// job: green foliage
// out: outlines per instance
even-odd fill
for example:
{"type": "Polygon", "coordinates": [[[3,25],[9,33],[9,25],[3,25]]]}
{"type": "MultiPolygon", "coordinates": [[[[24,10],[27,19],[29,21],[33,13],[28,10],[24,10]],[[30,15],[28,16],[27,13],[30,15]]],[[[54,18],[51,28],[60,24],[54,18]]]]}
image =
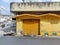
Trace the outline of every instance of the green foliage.
{"type": "Polygon", "coordinates": [[[44,34],[45,36],[48,35],[48,32],[45,32],[44,34]]]}
{"type": "Polygon", "coordinates": [[[55,32],[53,32],[53,35],[56,36],[58,34],[55,32]]]}

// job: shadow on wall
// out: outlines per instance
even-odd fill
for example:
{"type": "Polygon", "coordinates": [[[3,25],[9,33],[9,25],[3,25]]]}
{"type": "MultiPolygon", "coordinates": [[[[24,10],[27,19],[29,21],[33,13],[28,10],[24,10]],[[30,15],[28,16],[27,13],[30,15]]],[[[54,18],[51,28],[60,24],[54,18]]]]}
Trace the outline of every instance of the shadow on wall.
{"type": "Polygon", "coordinates": [[[60,18],[59,17],[49,16],[45,16],[41,18],[43,20],[41,21],[49,22],[51,24],[56,24],[60,23],[60,18]]]}

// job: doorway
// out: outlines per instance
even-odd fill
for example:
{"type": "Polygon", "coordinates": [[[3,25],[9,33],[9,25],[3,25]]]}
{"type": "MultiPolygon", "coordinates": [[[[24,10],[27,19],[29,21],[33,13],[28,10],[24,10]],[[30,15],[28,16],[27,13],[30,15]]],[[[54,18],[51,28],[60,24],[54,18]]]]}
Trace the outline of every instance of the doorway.
{"type": "Polygon", "coordinates": [[[23,22],[23,34],[30,35],[40,35],[40,19],[24,19],[23,22]]]}

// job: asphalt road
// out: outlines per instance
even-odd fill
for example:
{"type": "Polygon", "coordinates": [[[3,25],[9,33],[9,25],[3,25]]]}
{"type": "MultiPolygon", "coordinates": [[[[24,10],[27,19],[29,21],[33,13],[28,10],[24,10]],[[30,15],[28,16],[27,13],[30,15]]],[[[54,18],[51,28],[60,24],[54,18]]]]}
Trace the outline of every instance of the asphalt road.
{"type": "Polygon", "coordinates": [[[47,37],[41,38],[43,37],[38,38],[34,37],[36,38],[26,37],[20,37],[8,36],[3,36],[1,37],[0,38],[0,45],[60,45],[60,38],[45,38],[47,37]]]}

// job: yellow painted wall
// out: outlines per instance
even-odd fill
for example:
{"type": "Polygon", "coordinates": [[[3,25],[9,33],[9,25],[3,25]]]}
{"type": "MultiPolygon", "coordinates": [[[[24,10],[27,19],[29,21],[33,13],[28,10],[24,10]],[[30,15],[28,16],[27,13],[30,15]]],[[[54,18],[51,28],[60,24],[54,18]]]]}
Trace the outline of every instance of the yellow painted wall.
{"type": "MultiPolygon", "coordinates": [[[[49,15],[45,15],[47,16],[41,16],[40,19],[40,34],[43,35],[44,35],[44,32],[48,32],[50,36],[51,34],[52,36],[52,32],[55,32],[53,31],[58,32],[59,37],[60,36],[59,32],[60,34],[60,18],[55,16],[49,15]]],[[[19,19],[21,18],[16,18],[16,32],[18,33],[19,30],[23,30],[23,20],[19,19]]],[[[33,30],[32,27],[31,29],[33,30]]],[[[32,32],[33,32],[33,31],[32,30],[32,32]]]]}
{"type": "Polygon", "coordinates": [[[23,30],[23,22],[20,18],[16,18],[16,33],[19,33],[20,30],[23,30]]]}
{"type": "Polygon", "coordinates": [[[24,35],[38,35],[38,26],[39,20],[35,19],[34,20],[32,19],[24,20],[24,21],[19,18],[16,18],[16,33],[19,34],[20,32],[18,31],[22,30],[24,35]]]}
{"type": "Polygon", "coordinates": [[[46,16],[44,16],[40,18],[40,30],[43,36],[43,32],[48,32],[51,36],[52,34],[51,33],[55,31],[56,32],[60,32],[60,18],[58,17],[56,17],[48,15],[46,16]]]}

